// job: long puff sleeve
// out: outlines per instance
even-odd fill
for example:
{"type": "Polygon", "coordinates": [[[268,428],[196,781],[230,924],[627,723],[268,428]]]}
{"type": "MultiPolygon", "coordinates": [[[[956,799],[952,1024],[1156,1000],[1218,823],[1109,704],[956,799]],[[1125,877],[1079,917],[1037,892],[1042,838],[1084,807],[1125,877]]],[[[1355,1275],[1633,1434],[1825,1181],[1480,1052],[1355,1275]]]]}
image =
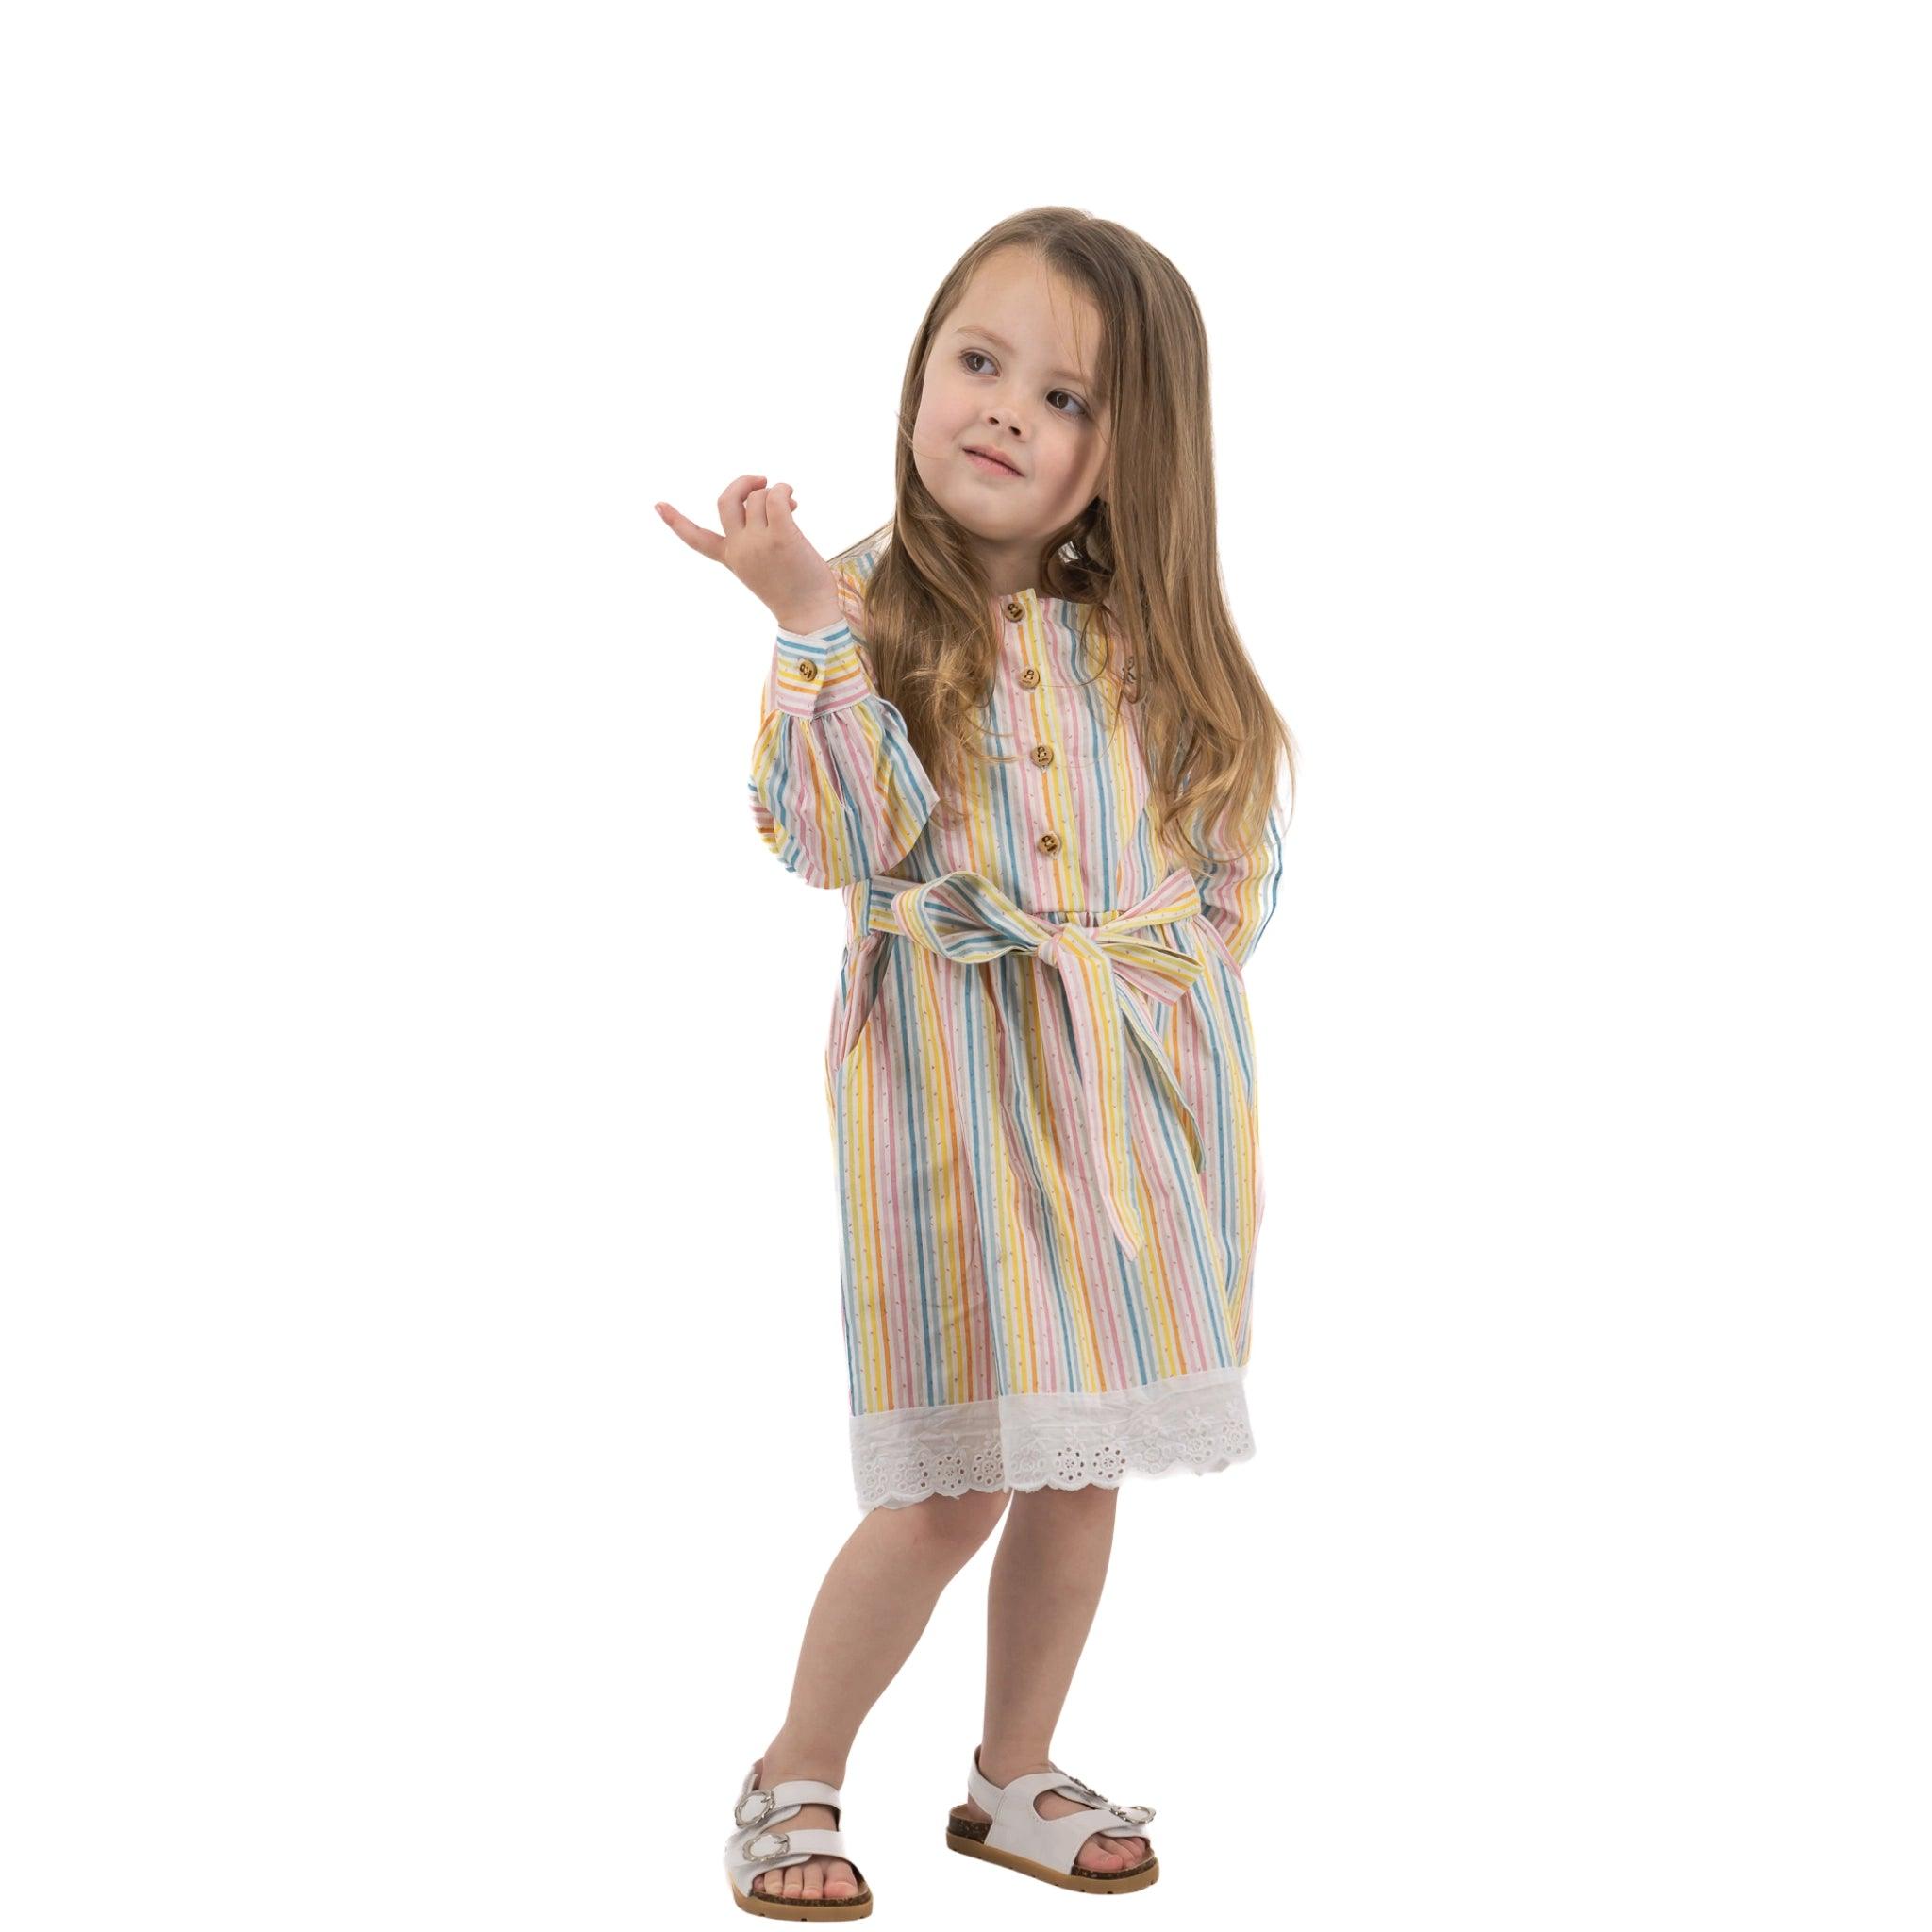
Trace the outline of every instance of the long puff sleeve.
{"type": "Polygon", "coordinates": [[[780,627],[765,685],[748,789],[755,828],[770,851],[807,884],[829,889],[890,871],[913,848],[937,801],[937,791],[911,746],[900,710],[877,691],[850,625],[844,618],[834,624],[803,635],[780,627]]]}
{"type": "Polygon", "coordinates": [[[1254,844],[1231,858],[1218,859],[1205,870],[1194,868],[1205,914],[1224,941],[1237,965],[1244,968],[1275,908],[1282,874],[1286,814],[1278,799],[1273,802],[1260,837],[1254,844]]]}

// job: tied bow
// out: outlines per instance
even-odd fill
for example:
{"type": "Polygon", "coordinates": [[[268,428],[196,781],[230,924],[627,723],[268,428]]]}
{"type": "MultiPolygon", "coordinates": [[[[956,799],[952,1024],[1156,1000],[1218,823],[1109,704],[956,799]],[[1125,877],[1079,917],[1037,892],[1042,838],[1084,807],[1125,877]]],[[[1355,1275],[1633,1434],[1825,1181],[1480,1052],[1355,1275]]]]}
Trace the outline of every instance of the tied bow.
{"type": "Polygon", "coordinates": [[[1198,882],[1191,872],[1177,867],[1140,902],[1093,924],[1052,924],[1027,912],[980,874],[966,870],[917,884],[881,877],[871,881],[868,931],[896,933],[960,964],[980,964],[1010,951],[1024,951],[1059,972],[1078,1058],[1088,1139],[1101,1179],[1107,1211],[1119,1241],[1129,1256],[1139,1255],[1144,1234],[1134,1196],[1136,1173],[1125,1105],[1125,1054],[1136,1051],[1181,1125],[1194,1167],[1204,1164],[1198,1126],[1158,1035],[1136,999],[1123,996],[1122,983],[1166,1005],[1176,1003],[1204,974],[1202,961],[1140,936],[1140,929],[1201,915],[1198,882]]]}

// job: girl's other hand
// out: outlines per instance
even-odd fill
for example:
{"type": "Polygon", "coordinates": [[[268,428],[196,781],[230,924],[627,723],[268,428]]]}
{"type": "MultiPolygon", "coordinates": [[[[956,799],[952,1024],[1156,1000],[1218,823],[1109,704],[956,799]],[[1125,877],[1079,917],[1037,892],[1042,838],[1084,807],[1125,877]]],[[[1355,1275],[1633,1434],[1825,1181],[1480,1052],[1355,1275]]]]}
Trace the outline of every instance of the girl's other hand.
{"type": "Polygon", "coordinates": [[[840,622],[842,612],[832,570],[792,520],[796,501],[786,482],[767,486],[763,475],[741,475],[730,484],[716,502],[723,534],[694,524],[665,502],[655,506],[664,522],[691,548],[726,567],[764,603],[781,627],[803,635],[840,622]]]}

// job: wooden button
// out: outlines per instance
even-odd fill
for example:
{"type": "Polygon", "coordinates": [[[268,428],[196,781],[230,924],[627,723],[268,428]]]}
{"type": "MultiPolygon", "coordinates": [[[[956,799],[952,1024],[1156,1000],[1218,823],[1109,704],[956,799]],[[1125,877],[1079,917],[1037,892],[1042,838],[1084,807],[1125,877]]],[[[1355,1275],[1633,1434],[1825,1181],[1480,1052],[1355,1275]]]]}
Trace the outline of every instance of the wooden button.
{"type": "Polygon", "coordinates": [[[1010,621],[1018,622],[1024,614],[1024,606],[1017,599],[1009,599],[1005,607],[1006,614],[1010,621]]]}
{"type": "Polygon", "coordinates": [[[1039,685],[1041,678],[1038,669],[1029,665],[1020,675],[1018,681],[1024,688],[1032,689],[1039,685]]]}
{"type": "Polygon", "coordinates": [[[815,661],[809,658],[800,659],[798,667],[799,675],[808,681],[814,680],[818,675],[818,668],[815,661]]]}
{"type": "Polygon", "coordinates": [[[1055,833],[1048,831],[1041,834],[1036,842],[1038,850],[1044,854],[1053,854],[1059,849],[1060,841],[1055,833]]]}
{"type": "Polygon", "coordinates": [[[1035,746],[1032,753],[1033,762],[1038,766],[1044,767],[1053,763],[1055,755],[1050,745],[1042,743],[1035,746]]]}

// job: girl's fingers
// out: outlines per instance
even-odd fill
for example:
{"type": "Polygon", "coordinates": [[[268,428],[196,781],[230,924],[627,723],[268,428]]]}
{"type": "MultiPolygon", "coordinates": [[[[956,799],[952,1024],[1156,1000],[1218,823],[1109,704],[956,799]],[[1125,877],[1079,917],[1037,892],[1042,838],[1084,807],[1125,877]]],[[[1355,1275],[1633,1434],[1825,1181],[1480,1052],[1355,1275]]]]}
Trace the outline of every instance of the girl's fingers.
{"type": "Polygon", "coordinates": [[[769,527],[771,508],[774,500],[789,493],[790,486],[782,481],[760,490],[755,490],[746,498],[745,512],[748,525],[754,522],[763,523],[769,527]]]}
{"type": "Polygon", "coordinates": [[[724,560],[724,538],[694,524],[666,502],[656,506],[663,519],[689,546],[714,560],[724,560]]]}
{"type": "Polygon", "coordinates": [[[728,538],[748,528],[769,525],[768,499],[776,499],[780,514],[788,516],[797,506],[789,485],[782,482],[766,489],[763,475],[749,475],[737,477],[716,500],[724,535],[703,528],[664,501],[654,506],[670,527],[691,547],[714,560],[724,561],[728,538]]]}
{"type": "Polygon", "coordinates": [[[733,480],[716,502],[723,528],[727,535],[746,526],[746,497],[767,479],[762,475],[741,475],[733,480]]]}

